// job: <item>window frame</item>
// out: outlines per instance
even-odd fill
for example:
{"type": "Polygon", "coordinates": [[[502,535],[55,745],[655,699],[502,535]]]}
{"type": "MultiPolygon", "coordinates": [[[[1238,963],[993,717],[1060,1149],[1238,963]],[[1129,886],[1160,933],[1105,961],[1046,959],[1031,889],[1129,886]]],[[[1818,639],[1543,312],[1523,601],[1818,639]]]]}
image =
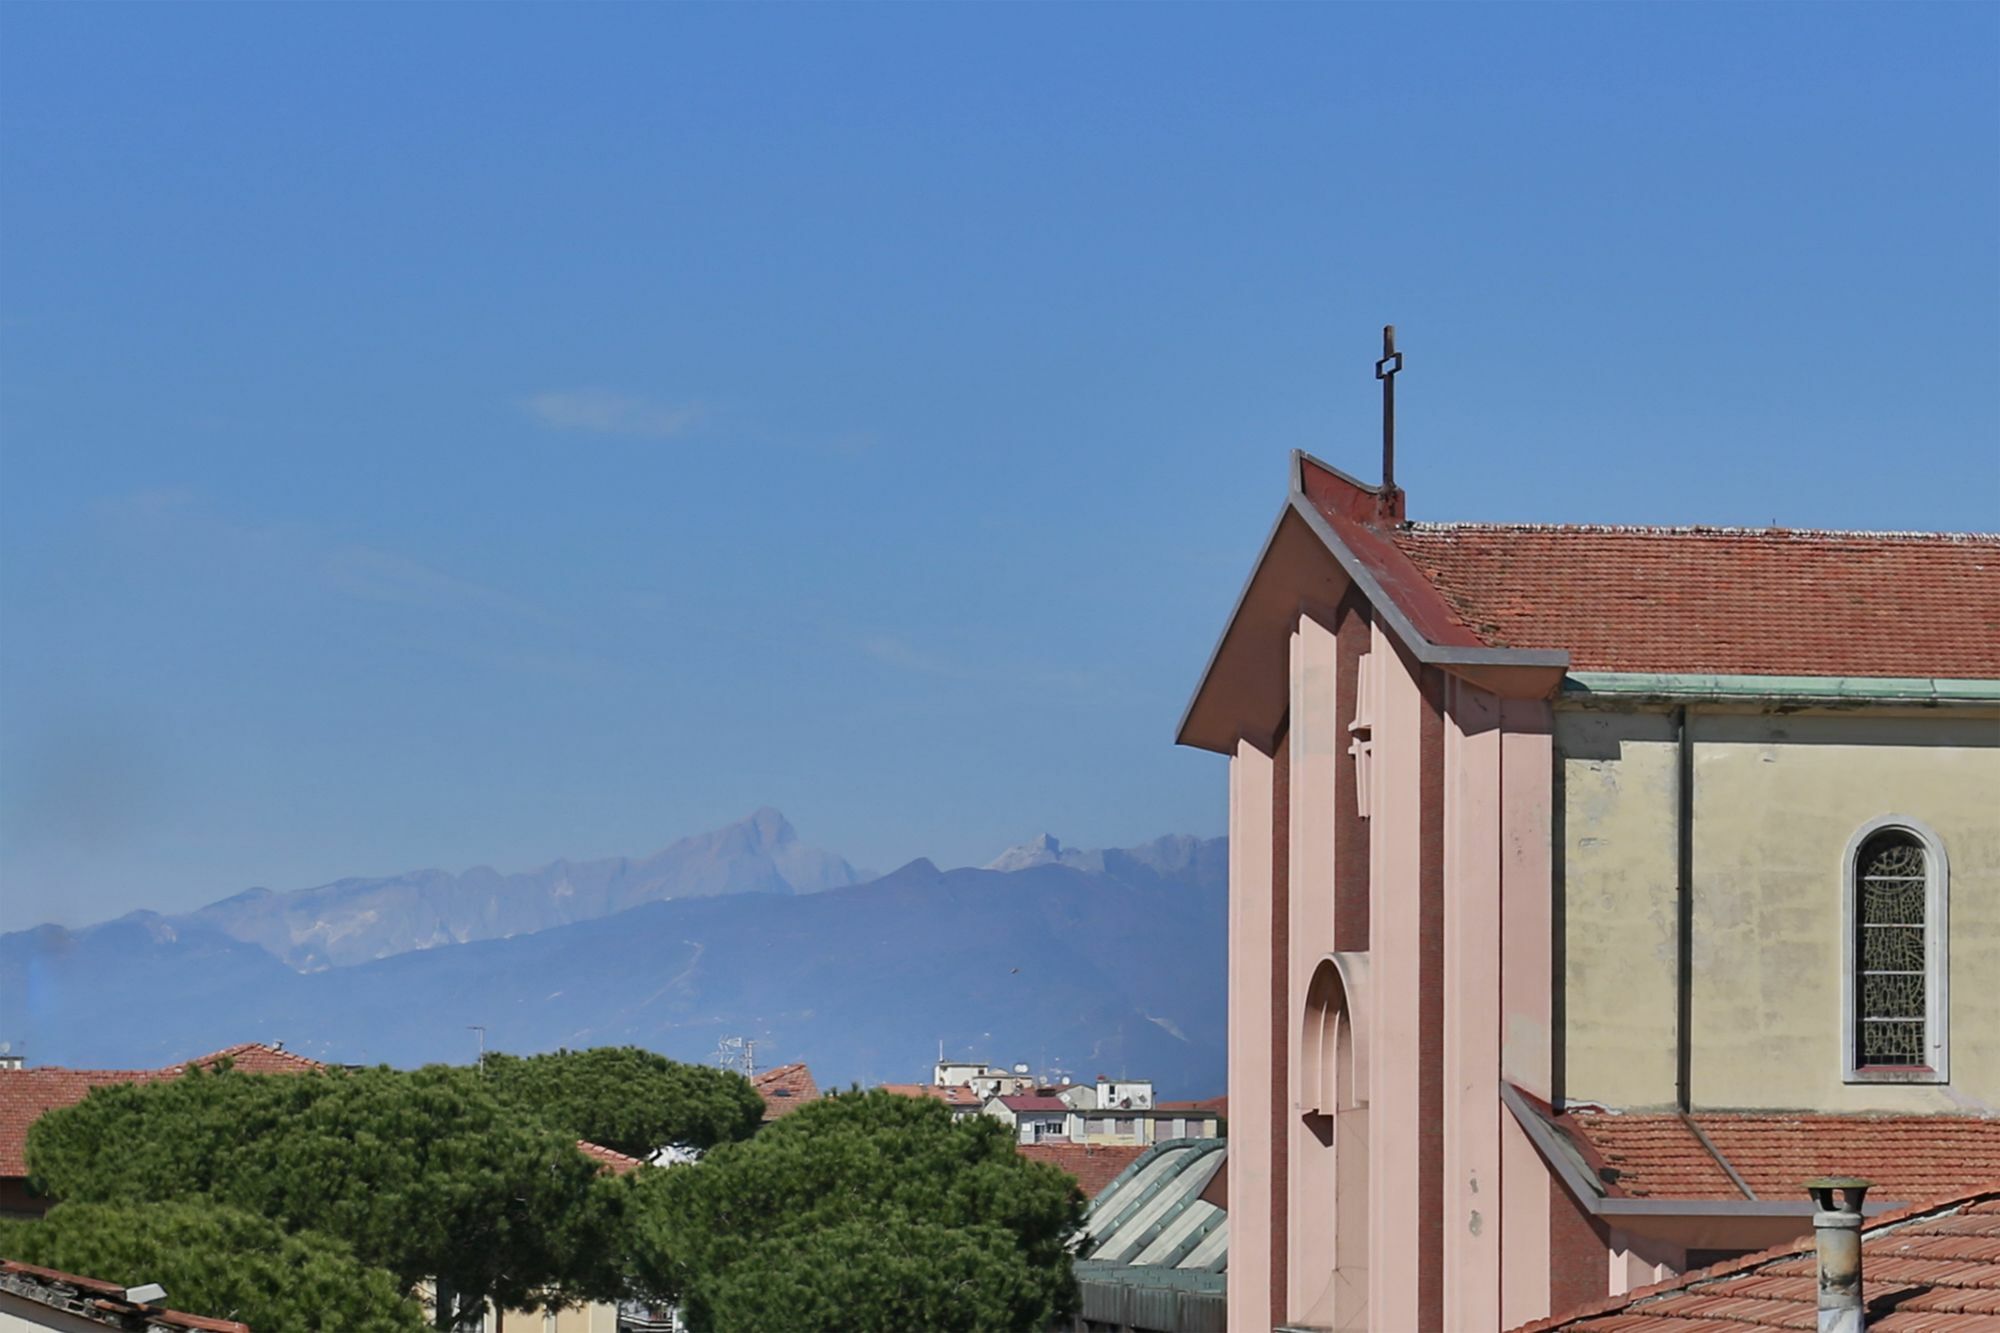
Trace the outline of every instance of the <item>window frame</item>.
{"type": "Polygon", "coordinates": [[[1943,1084],[1949,1082],[1949,865],[1944,843],[1932,829],[1919,820],[1899,814],[1879,817],[1862,825],[1849,840],[1842,859],[1841,1040],[1843,1081],[1848,1084],[1943,1084]],[[1860,901],[1858,863],[1861,850],[1875,835],[1891,831],[1907,834],[1922,845],[1925,855],[1925,1045],[1929,1063],[1915,1067],[1858,1064],[1859,1026],[1857,974],[1860,901]]]}

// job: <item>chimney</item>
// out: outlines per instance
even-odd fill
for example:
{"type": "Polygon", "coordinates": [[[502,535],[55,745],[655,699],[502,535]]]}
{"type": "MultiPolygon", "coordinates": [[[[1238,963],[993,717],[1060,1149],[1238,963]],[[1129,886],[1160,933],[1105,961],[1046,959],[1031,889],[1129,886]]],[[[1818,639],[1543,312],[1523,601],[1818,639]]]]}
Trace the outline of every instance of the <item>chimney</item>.
{"type": "Polygon", "coordinates": [[[0,1070],[11,1071],[22,1070],[25,1066],[24,1056],[11,1053],[0,1053],[0,1070]]]}
{"type": "Polygon", "coordinates": [[[1863,1199],[1872,1182],[1852,1177],[1820,1177],[1804,1182],[1817,1208],[1813,1218],[1816,1246],[1817,1290],[1817,1326],[1819,1333],[1864,1333],[1866,1326],[1862,1280],[1862,1250],[1861,1235],[1863,1199]]]}

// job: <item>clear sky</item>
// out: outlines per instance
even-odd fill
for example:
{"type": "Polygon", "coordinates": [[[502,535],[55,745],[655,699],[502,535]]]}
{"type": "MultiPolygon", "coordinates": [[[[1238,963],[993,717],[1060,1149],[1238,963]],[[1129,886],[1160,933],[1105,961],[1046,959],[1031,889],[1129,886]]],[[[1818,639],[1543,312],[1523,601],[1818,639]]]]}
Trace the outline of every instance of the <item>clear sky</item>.
{"type": "Polygon", "coordinates": [[[2000,9],[1990,5],[728,7],[12,5],[0,24],[0,925],[187,907],[256,884],[289,889],[345,875],[640,852],[774,803],[812,840],[881,870],[918,855],[964,864],[1046,828],[1084,846],[1224,828],[1222,761],[1172,747],[1173,726],[1282,496],[1289,448],[1375,474],[1378,326],[1401,326],[1400,472],[1413,517],[1992,529],[2000,519],[2000,9]]]}

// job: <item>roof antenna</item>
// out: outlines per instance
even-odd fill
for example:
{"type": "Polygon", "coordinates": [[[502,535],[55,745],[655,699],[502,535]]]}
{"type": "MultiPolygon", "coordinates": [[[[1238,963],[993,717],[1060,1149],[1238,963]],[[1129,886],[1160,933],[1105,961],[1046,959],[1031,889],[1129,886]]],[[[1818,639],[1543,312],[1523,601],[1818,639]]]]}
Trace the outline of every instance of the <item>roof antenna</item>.
{"type": "Polygon", "coordinates": [[[1385,501],[1397,491],[1394,472],[1395,416],[1394,378],[1403,368],[1403,356],[1395,347],[1395,326],[1389,325],[1383,327],[1383,355],[1375,364],[1375,376],[1383,385],[1382,434],[1382,493],[1385,501]]]}

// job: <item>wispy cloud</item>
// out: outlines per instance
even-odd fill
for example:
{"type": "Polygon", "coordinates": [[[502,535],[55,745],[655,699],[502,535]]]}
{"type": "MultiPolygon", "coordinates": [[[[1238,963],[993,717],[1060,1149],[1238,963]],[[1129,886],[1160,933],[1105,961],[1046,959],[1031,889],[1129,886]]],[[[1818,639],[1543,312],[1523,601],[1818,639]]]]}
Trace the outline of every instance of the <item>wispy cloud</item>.
{"type": "Polygon", "coordinates": [[[430,609],[484,611],[546,623],[551,617],[532,604],[506,593],[448,573],[400,553],[371,546],[349,545],[327,550],[321,557],[321,566],[333,590],[364,600],[430,609]]]}
{"type": "Polygon", "coordinates": [[[556,430],[665,440],[682,434],[700,419],[700,410],[695,406],[663,404],[641,397],[622,395],[599,389],[540,392],[526,401],[526,408],[541,424],[556,430]]]}

